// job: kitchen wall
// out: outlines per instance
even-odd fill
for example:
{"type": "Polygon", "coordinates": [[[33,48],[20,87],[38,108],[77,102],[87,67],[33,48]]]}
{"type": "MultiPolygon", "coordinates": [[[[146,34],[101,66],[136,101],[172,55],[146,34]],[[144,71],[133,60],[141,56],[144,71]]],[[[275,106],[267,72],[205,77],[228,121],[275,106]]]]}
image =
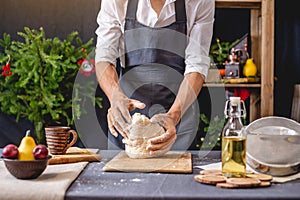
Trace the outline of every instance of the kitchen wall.
{"type": "Polygon", "coordinates": [[[73,31],[79,31],[80,37],[86,41],[92,37],[95,37],[94,32],[97,26],[96,21],[96,17],[100,8],[101,0],[0,0],[0,36],[2,36],[4,32],[11,34],[13,39],[18,38],[16,33],[19,31],[23,31],[23,27],[26,26],[36,29],[43,26],[48,37],[58,36],[61,38],[65,38],[67,34],[73,31]]]}

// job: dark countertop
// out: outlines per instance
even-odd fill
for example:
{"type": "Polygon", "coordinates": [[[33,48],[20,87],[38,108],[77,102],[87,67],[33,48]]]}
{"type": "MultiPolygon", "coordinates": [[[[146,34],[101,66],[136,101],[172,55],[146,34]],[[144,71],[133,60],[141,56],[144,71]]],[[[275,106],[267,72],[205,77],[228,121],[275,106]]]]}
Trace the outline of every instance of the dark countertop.
{"type": "MultiPolygon", "coordinates": [[[[99,152],[103,158],[101,162],[89,163],[85,169],[73,183],[68,190],[66,194],[66,200],[85,199],[171,199],[300,199],[300,180],[293,181],[282,184],[272,184],[271,187],[261,188],[235,189],[223,189],[210,185],[201,184],[193,180],[194,175],[199,173],[200,169],[193,168],[193,174],[179,174],[157,173],[137,173],[115,172],[104,172],[102,169],[106,162],[119,152],[103,150],[99,152]]],[[[200,157],[198,152],[193,150],[193,166],[209,164],[215,162],[219,162],[221,156],[219,151],[203,152],[200,157]]]]}

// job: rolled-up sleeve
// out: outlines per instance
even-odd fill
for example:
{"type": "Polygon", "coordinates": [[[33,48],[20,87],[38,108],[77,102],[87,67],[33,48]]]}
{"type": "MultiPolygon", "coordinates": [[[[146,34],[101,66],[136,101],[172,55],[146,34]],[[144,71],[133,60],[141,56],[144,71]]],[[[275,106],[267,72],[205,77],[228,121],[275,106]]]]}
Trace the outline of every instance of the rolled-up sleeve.
{"type": "Polygon", "coordinates": [[[185,74],[193,72],[197,72],[201,74],[206,77],[209,69],[210,63],[209,51],[211,43],[213,31],[214,18],[215,8],[215,4],[214,0],[204,0],[201,5],[199,5],[197,12],[195,16],[195,20],[192,21],[190,32],[188,40],[188,44],[186,50],[186,67],[185,74]]]}
{"type": "Polygon", "coordinates": [[[116,66],[116,60],[119,56],[119,48],[120,38],[122,34],[120,22],[115,14],[116,11],[115,6],[116,6],[115,1],[110,1],[106,0],[108,1],[102,1],[102,3],[100,11],[97,17],[98,28],[96,30],[97,40],[95,52],[95,59],[96,63],[102,61],[103,61],[109,62],[116,66]]]}

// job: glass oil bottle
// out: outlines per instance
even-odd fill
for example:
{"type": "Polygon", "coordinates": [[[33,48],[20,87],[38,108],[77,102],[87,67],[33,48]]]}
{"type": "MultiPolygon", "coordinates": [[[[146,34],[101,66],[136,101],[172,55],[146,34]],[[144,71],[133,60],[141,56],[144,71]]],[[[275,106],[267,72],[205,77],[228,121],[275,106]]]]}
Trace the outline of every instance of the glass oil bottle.
{"type": "Polygon", "coordinates": [[[231,177],[245,177],[246,173],[246,135],[244,130],[244,126],[241,119],[242,117],[246,118],[246,111],[244,101],[241,100],[240,97],[230,97],[228,101],[226,101],[224,112],[225,115],[228,120],[223,129],[222,134],[222,174],[226,177],[230,178],[231,177]]]}

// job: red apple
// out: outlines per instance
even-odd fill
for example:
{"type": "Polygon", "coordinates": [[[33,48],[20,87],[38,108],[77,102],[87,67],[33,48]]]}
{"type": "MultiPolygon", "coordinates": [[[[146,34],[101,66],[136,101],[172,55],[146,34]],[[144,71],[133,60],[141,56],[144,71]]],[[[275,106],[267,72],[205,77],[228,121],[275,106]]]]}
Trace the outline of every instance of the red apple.
{"type": "Polygon", "coordinates": [[[2,154],[4,158],[10,158],[12,159],[17,158],[19,153],[18,148],[16,145],[12,144],[10,144],[6,145],[3,149],[2,154]]]}
{"type": "Polygon", "coordinates": [[[36,160],[37,159],[43,159],[47,158],[48,154],[48,150],[46,146],[42,144],[38,144],[33,150],[33,154],[36,160]]]}

